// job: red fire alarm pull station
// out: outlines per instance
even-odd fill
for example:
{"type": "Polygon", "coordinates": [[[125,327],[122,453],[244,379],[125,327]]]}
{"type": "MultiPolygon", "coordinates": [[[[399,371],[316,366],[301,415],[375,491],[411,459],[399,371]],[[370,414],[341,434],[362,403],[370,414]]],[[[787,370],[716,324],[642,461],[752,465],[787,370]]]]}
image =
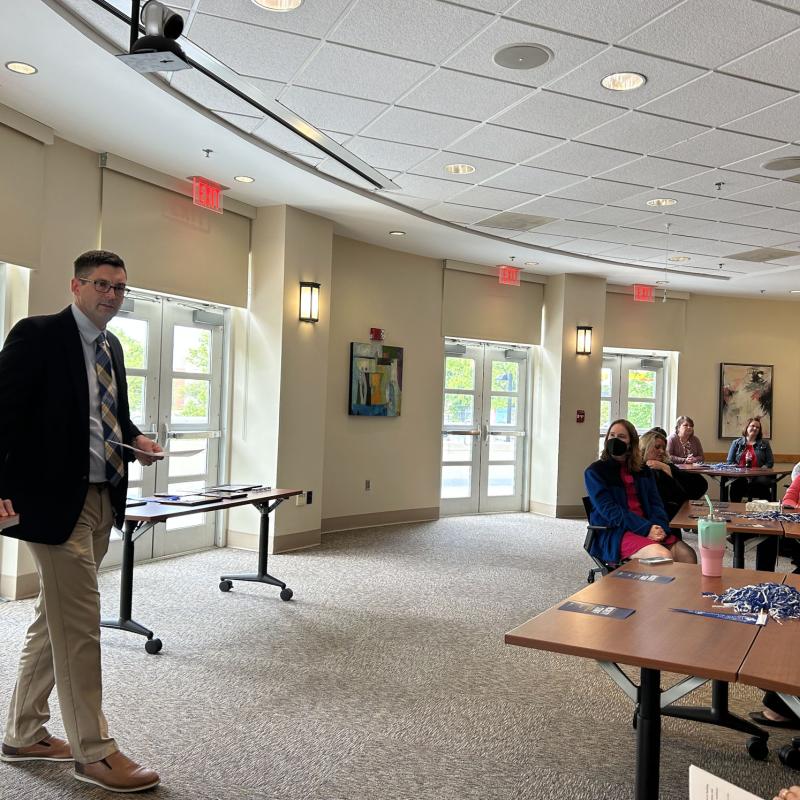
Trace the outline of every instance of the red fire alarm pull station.
{"type": "Polygon", "coordinates": [[[585,421],[585,410],[578,409],[576,412],[576,422],[579,423],[584,423],[585,421]]]}
{"type": "Polygon", "coordinates": [[[384,329],[378,328],[370,328],[370,341],[383,341],[384,339],[385,333],[384,329]]]}

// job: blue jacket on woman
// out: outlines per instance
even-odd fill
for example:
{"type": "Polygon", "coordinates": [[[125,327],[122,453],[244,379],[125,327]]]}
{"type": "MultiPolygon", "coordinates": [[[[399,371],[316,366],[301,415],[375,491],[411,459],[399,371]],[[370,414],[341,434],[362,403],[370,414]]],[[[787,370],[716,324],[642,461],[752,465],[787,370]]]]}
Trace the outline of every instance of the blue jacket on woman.
{"type": "MultiPolygon", "coordinates": [[[[756,466],[771,468],[774,466],[774,458],[769,441],[762,438],[753,443],[753,446],[756,457],[756,466]]],[[[746,437],[742,436],[732,442],[727,458],[727,463],[732,464],[738,464],[741,456],[747,445],[746,437]]]]}
{"type": "Polygon", "coordinates": [[[605,526],[606,530],[598,531],[594,539],[591,555],[607,562],[618,562],[620,558],[620,546],[623,535],[627,531],[646,537],[653,525],[660,525],[668,534],[669,530],[669,520],[658,492],[652,471],[644,465],[639,473],[633,473],[634,483],[645,518],[629,511],[625,488],[620,473],[620,464],[612,460],[598,460],[585,469],[584,479],[593,509],[589,519],[592,525],[605,526]]]}

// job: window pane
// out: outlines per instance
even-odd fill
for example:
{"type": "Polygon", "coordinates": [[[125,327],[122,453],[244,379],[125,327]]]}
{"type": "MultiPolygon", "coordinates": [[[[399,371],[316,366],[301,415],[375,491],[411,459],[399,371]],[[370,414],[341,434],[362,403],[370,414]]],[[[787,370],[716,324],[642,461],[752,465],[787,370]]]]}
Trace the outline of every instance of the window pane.
{"type": "Polygon", "coordinates": [[[516,425],[517,419],[517,399],[513,397],[493,396],[491,400],[490,424],[495,425],[516,425]]]}
{"type": "Polygon", "coordinates": [[[138,461],[134,461],[129,464],[128,473],[129,484],[133,482],[141,481],[143,476],[143,467],[138,461]]]}
{"type": "MultiPolygon", "coordinates": [[[[167,532],[204,524],[206,516],[203,512],[202,513],[170,518],[166,522],[167,532]]],[[[197,481],[174,483],[169,483],[167,492],[182,493],[201,492],[205,487],[205,480],[197,481]]]]}
{"type": "Polygon", "coordinates": [[[611,410],[611,402],[608,400],[601,400],[600,405],[600,426],[601,430],[606,430],[610,422],[611,410]]]}
{"type": "Polygon", "coordinates": [[[496,361],[492,361],[492,391],[518,392],[519,366],[519,362],[496,361]]]}
{"type": "Polygon", "coordinates": [[[655,404],[642,402],[628,402],[628,419],[636,428],[638,433],[642,434],[652,428],[655,424],[655,404]]]}
{"type": "Polygon", "coordinates": [[[470,497],[471,491],[471,466],[443,466],[442,471],[442,475],[441,498],[466,498],[470,497]]]}
{"type": "Polygon", "coordinates": [[[179,379],[172,379],[172,399],[171,422],[177,424],[208,422],[209,395],[210,382],[202,380],[179,379]]]}
{"type": "Polygon", "coordinates": [[[512,461],[515,459],[516,445],[516,437],[512,436],[505,436],[491,435],[489,438],[489,457],[490,461],[512,461]]]}
{"type": "Polygon", "coordinates": [[[459,394],[445,394],[444,403],[444,425],[469,425],[473,424],[474,416],[474,397],[471,395],[459,394]]]}
{"type": "Polygon", "coordinates": [[[210,365],[211,330],[182,326],[175,326],[174,330],[173,353],[173,370],[180,372],[191,372],[210,373],[210,365]]]}
{"type": "Polygon", "coordinates": [[[628,396],[639,398],[656,398],[656,372],[647,370],[630,370],[628,373],[628,396]]]}
{"type": "Polygon", "coordinates": [[[455,357],[446,357],[446,364],[445,388],[450,389],[473,390],[475,386],[475,362],[471,359],[455,357]]]}
{"type": "Polygon", "coordinates": [[[144,423],[145,401],[145,378],[142,376],[128,376],[127,380],[128,388],[128,396],[130,419],[135,423],[144,423]]]}
{"type": "Polygon", "coordinates": [[[122,346],[125,362],[126,369],[144,369],[147,365],[147,335],[148,325],[147,321],[122,317],[117,317],[108,323],[107,327],[119,339],[122,346]]]}
{"type": "Polygon", "coordinates": [[[488,486],[487,490],[488,496],[510,496],[514,494],[514,477],[515,467],[512,465],[490,465],[488,469],[488,486]]]}
{"type": "Polygon", "coordinates": [[[601,368],[601,396],[606,397],[611,396],[612,388],[612,370],[609,368],[601,368]]]}
{"type": "Polygon", "coordinates": [[[473,442],[476,437],[449,434],[443,437],[443,444],[442,461],[471,461],[473,442]]]}
{"type": "Polygon", "coordinates": [[[169,477],[179,477],[191,475],[205,475],[207,468],[207,447],[210,440],[204,439],[171,439],[168,449],[173,452],[202,449],[202,452],[191,456],[172,458],[167,459],[169,477]]]}

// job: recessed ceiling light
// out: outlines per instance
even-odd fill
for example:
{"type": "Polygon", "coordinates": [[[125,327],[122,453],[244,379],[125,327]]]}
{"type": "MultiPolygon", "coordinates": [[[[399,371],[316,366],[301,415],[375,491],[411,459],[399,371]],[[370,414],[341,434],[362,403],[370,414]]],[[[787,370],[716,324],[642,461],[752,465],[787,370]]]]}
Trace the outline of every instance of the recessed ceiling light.
{"type": "Polygon", "coordinates": [[[516,44],[499,49],[492,58],[497,65],[505,68],[517,70],[529,70],[543,65],[552,59],[554,54],[550,49],[542,45],[534,44],[516,44]]]}
{"type": "Polygon", "coordinates": [[[252,183],[256,180],[253,177],[242,175],[238,176],[235,176],[234,180],[241,183],[252,183]]]}
{"type": "Polygon", "coordinates": [[[790,294],[800,294],[800,289],[796,290],[790,290],[790,294]]]}
{"type": "Polygon", "coordinates": [[[677,200],[670,198],[654,198],[646,202],[646,205],[653,207],[662,207],[675,205],[677,202],[677,200]]]}
{"type": "Polygon", "coordinates": [[[444,170],[450,174],[461,175],[471,174],[475,172],[475,167],[472,165],[464,163],[453,163],[445,166],[444,170]]]}
{"type": "Polygon", "coordinates": [[[539,265],[540,262],[532,261],[527,261],[523,263],[525,263],[525,266],[535,266],[539,265]]]}
{"type": "Polygon", "coordinates": [[[647,78],[643,74],[632,72],[619,72],[605,76],[601,81],[601,85],[608,90],[621,92],[634,90],[639,88],[647,82],[647,78]]]}
{"type": "Polygon", "coordinates": [[[302,4],[303,0],[251,0],[257,5],[267,10],[279,12],[286,12],[291,11],[297,8],[302,4]]]}
{"type": "Polygon", "coordinates": [[[688,256],[678,255],[674,255],[676,256],[671,256],[667,259],[671,262],[686,262],[692,259],[688,256]]]}
{"type": "Polygon", "coordinates": [[[397,230],[389,231],[389,235],[400,237],[405,236],[407,232],[397,230]]]}
{"type": "Polygon", "coordinates": [[[669,281],[665,280],[660,280],[656,281],[657,286],[658,285],[668,285],[669,283],[669,281]]]}
{"type": "Polygon", "coordinates": [[[22,62],[10,61],[5,64],[6,68],[13,72],[23,75],[32,75],[38,72],[37,68],[32,65],[22,62]]]}
{"type": "Polygon", "coordinates": [[[773,171],[782,171],[800,169],[800,156],[791,156],[789,157],[784,157],[771,160],[761,164],[762,168],[773,171]]]}

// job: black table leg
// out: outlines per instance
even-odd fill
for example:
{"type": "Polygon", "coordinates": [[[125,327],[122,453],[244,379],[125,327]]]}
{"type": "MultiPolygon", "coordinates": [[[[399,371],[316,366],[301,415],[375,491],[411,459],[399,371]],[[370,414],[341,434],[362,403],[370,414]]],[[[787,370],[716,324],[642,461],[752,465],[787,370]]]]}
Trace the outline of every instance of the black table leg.
{"type": "Polygon", "coordinates": [[[125,522],[123,534],[123,553],[121,571],[119,614],[118,619],[111,619],[101,620],[100,627],[122,630],[144,636],[147,640],[145,647],[146,651],[151,654],[159,652],[162,648],[162,640],[154,638],[153,632],[131,618],[134,559],[134,550],[135,534],[141,523],[130,520],[125,522]]]}
{"type": "Polygon", "coordinates": [[[293,597],[293,591],[283,582],[270,575],[267,571],[268,561],[269,531],[269,514],[283,501],[282,497],[271,504],[267,502],[254,504],[260,513],[259,547],[258,560],[258,572],[254,574],[224,575],[220,577],[219,589],[225,593],[232,588],[232,581],[239,581],[258,582],[280,587],[280,599],[287,601],[293,597]]]}
{"type": "Polygon", "coordinates": [[[659,788],[661,718],[660,699],[660,671],[642,667],[636,714],[637,728],[637,751],[634,800],[658,800],[659,788]]]}
{"type": "Polygon", "coordinates": [[[728,478],[725,476],[720,476],[720,502],[729,502],[728,482],[728,478]]]}
{"type": "Polygon", "coordinates": [[[744,569],[745,565],[745,545],[746,535],[739,533],[732,533],[733,545],[734,545],[733,562],[733,567],[739,569],[744,569]]]}

